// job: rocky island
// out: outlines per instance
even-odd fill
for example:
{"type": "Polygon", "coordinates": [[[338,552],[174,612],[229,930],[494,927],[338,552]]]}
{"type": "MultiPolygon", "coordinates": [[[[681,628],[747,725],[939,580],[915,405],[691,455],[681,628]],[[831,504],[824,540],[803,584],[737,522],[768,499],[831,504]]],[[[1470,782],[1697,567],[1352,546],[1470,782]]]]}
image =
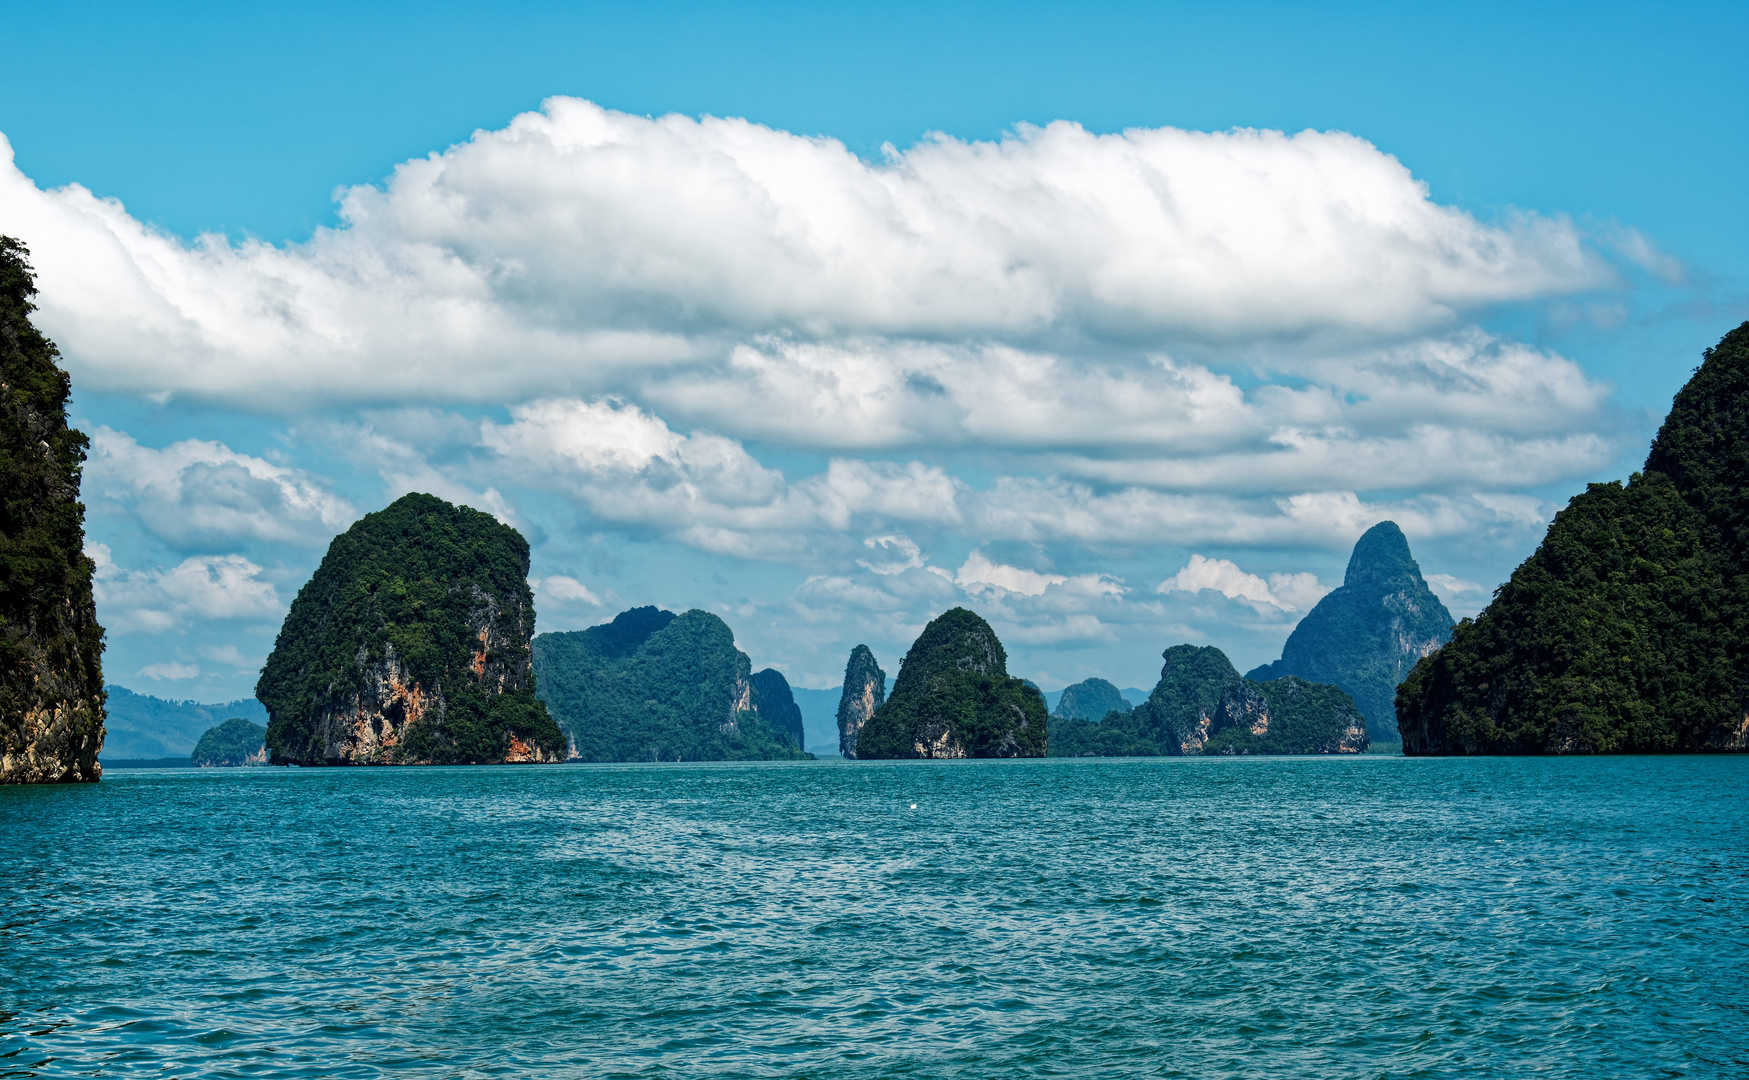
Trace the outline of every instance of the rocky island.
{"type": "Polygon", "coordinates": [[[1006,652],[987,622],[969,610],[955,607],[929,623],[904,658],[891,695],[862,726],[855,748],[857,759],[1043,757],[1047,748],[1047,719],[1044,701],[1038,690],[1006,672],[1006,652]]]}
{"type": "Polygon", "coordinates": [[[836,717],[840,738],[840,752],[846,759],[855,759],[861,730],[886,700],[886,676],[868,646],[859,644],[853,650],[847,663],[844,683],[836,717]]]}
{"type": "Polygon", "coordinates": [[[516,530],[481,512],[425,494],[409,494],[379,512],[367,515],[332,542],[316,572],[293,602],[255,690],[269,717],[265,739],[272,764],[361,765],[540,763],[565,760],[566,740],[537,696],[529,646],[535,618],[528,581],[529,545],[516,530]]]}
{"type": "Polygon", "coordinates": [[[765,760],[804,759],[802,719],[786,679],[773,668],[753,674],[748,656],[736,648],[732,630],[716,615],[697,609],[678,615],[651,606],[625,611],[609,623],[579,631],[543,634],[534,639],[535,668],[546,702],[571,739],[575,758],[593,762],[765,760]]]}
{"type": "Polygon", "coordinates": [[[1455,620],[1427,585],[1398,525],[1386,520],[1365,531],[1353,549],[1342,585],[1322,598],[1294,629],[1285,643],[1281,659],[1248,672],[1245,678],[1261,683],[1291,675],[1310,681],[1337,686],[1347,692],[1366,719],[1371,740],[1393,742],[1398,739],[1395,705],[1396,688],[1421,659],[1449,640],[1455,620]]]}
{"type": "Polygon", "coordinates": [[[0,695],[0,783],[96,782],[102,773],[98,758],[104,742],[103,631],[98,623],[93,594],[94,562],[84,554],[84,508],[78,496],[88,437],[67,425],[66,410],[71,381],[57,363],[58,350],[30,321],[37,289],[25,246],[10,237],[0,237],[0,493],[0,695]]]}
{"type": "Polygon", "coordinates": [[[1219,648],[1183,645],[1164,650],[1161,678],[1145,703],[1129,711],[1112,710],[1099,722],[1063,717],[1053,722],[1052,749],[1053,756],[1167,756],[1209,754],[1340,754],[1365,752],[1370,744],[1364,719],[1350,696],[1337,687],[1288,676],[1261,683],[1242,677],[1219,648]]]}
{"type": "Polygon", "coordinates": [[[1414,755],[1705,752],[1749,750],[1749,323],[1744,323],[1703,354],[1703,362],[1677,395],[1641,471],[1622,482],[1593,483],[1554,517],[1544,540],[1477,617],[1458,624],[1449,643],[1417,664],[1398,690],[1395,705],[1405,753],[1414,755]]]}
{"type": "Polygon", "coordinates": [[[1055,719],[1082,720],[1100,720],[1110,713],[1129,713],[1133,707],[1114,684],[1100,678],[1090,678],[1065,688],[1052,715],[1055,719]]]}
{"type": "Polygon", "coordinates": [[[266,727],[239,717],[233,717],[206,731],[202,734],[190,756],[190,764],[200,768],[260,766],[267,764],[266,727]]]}

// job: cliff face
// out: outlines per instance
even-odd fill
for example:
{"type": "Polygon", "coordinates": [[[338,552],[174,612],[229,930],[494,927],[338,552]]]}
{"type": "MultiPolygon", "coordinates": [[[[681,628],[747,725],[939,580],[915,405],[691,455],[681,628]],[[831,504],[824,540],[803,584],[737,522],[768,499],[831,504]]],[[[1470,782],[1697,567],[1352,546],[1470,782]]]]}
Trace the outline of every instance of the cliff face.
{"type": "Polygon", "coordinates": [[[786,680],[773,669],[751,675],[749,658],[735,647],[733,631],[718,617],[698,609],[677,616],[650,606],[623,612],[610,623],[580,631],[539,635],[534,642],[535,666],[546,702],[571,738],[575,758],[588,761],[765,760],[805,758],[801,716],[786,680]]]}
{"type": "Polygon", "coordinates": [[[859,644],[853,650],[848,660],[842,694],[837,712],[837,722],[840,735],[840,752],[846,758],[855,760],[860,733],[868,721],[886,700],[886,677],[868,646],[859,644]]]}
{"type": "Polygon", "coordinates": [[[1211,754],[1329,754],[1362,753],[1370,747],[1364,719],[1350,697],[1339,688],[1290,676],[1261,683],[1242,678],[1219,648],[1181,645],[1164,650],[1161,678],[1146,702],[1129,713],[1113,710],[1100,723],[1066,718],[1053,723],[1052,751],[1065,756],[1165,756],[1211,754]]]}
{"type": "Polygon", "coordinates": [[[1047,719],[1043,700],[1037,689],[1006,673],[1006,652],[987,623],[969,610],[955,608],[930,623],[903,660],[891,697],[877,709],[861,730],[856,749],[858,758],[1044,757],[1047,747],[1047,719]]]}
{"type": "Polygon", "coordinates": [[[1366,718],[1372,738],[1396,740],[1395,689],[1419,661],[1450,638],[1453,622],[1449,612],[1426,585],[1404,535],[1392,521],[1374,525],[1359,539],[1351,555],[1343,585],[1324,597],[1301,621],[1286,641],[1281,659],[1248,672],[1247,678],[1261,682],[1292,675],[1313,682],[1339,686],[1348,693],[1366,718]]]}
{"type": "Polygon", "coordinates": [[[97,621],[92,586],[94,563],[83,555],[83,508],[78,494],[87,438],[67,426],[65,410],[71,382],[55,362],[59,352],[29,321],[36,289],[23,244],[0,236],[0,738],[0,783],[96,782],[102,770],[97,760],[104,741],[103,632],[97,621]]]}
{"type": "Polygon", "coordinates": [[[1091,678],[1065,688],[1053,716],[1064,719],[1102,720],[1109,712],[1127,713],[1133,709],[1115,685],[1103,679],[1091,678]]]}
{"type": "Polygon", "coordinates": [[[1592,484],[1555,517],[1544,540],[1476,619],[1460,623],[1448,644],[1418,664],[1400,688],[1395,702],[1406,754],[1456,754],[1701,752],[1749,750],[1749,322],[1726,334],[1678,394],[1641,472],[1622,483],[1592,484]]]}
{"type": "Polygon", "coordinates": [[[527,582],[528,548],[520,534],[485,514],[416,493],[362,519],[334,541],[317,571],[295,599],[257,686],[257,696],[269,712],[266,741],[272,763],[300,765],[538,763],[564,760],[566,740],[537,697],[529,645],[535,613],[527,582]]]}

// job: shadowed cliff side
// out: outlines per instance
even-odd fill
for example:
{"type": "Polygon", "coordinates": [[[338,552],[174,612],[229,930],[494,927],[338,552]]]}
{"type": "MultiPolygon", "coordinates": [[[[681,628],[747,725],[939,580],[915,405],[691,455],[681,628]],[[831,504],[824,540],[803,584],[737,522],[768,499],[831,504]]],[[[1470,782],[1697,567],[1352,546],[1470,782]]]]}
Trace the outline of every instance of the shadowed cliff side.
{"type": "Polygon", "coordinates": [[[1342,586],[1322,598],[1295,628],[1286,641],[1281,659],[1248,672],[1247,679],[1263,682],[1291,675],[1313,682],[1338,686],[1349,694],[1366,718],[1371,738],[1394,742],[1398,737],[1394,702],[1397,686],[1421,659],[1449,639],[1454,619],[1424,581],[1404,535],[1394,521],[1376,523],[1355,544],[1342,586]]]}
{"type": "Polygon", "coordinates": [[[1641,471],[1627,481],[1592,484],[1555,517],[1544,540],[1475,619],[1461,622],[1447,645],[1418,664],[1397,692],[1396,708],[1407,754],[1623,753],[1749,750],[1749,322],[1706,351],[1701,365],[1677,395],[1641,471]]]}
{"type": "Polygon", "coordinates": [[[483,513],[424,494],[410,494],[359,521],[332,542],[317,571],[295,598],[255,691],[270,716],[266,737],[271,763],[309,765],[539,763],[565,760],[566,740],[537,698],[529,645],[535,618],[527,577],[529,549],[521,534],[483,513]]]}
{"type": "Polygon", "coordinates": [[[842,693],[836,716],[840,737],[840,752],[846,759],[856,759],[860,732],[886,699],[886,677],[867,645],[858,644],[853,650],[847,663],[842,693]]]}
{"type": "Polygon", "coordinates": [[[0,783],[95,782],[102,772],[97,760],[104,739],[103,632],[97,621],[92,586],[94,562],[83,554],[83,506],[78,499],[87,439],[84,434],[67,426],[65,410],[71,380],[57,365],[58,349],[30,323],[36,287],[23,244],[0,236],[0,783]]]}
{"type": "Polygon", "coordinates": [[[982,618],[965,609],[955,607],[930,623],[904,658],[892,694],[862,728],[856,749],[858,759],[893,758],[1044,757],[1047,746],[1047,715],[1039,690],[1006,673],[1006,654],[994,632],[982,618]]]}

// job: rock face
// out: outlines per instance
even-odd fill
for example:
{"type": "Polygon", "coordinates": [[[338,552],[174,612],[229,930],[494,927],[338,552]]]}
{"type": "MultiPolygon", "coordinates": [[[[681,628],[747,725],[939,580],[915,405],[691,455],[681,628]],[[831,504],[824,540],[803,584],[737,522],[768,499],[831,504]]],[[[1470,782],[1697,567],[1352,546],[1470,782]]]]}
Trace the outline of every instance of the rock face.
{"type": "Polygon", "coordinates": [[[0,744],[0,783],[96,782],[102,771],[97,759],[104,743],[104,696],[101,671],[103,632],[97,621],[92,586],[94,563],[83,554],[83,509],[78,493],[88,438],[67,426],[65,410],[71,383],[56,362],[59,350],[30,323],[36,286],[23,244],[0,236],[0,744]]]}
{"type": "Polygon", "coordinates": [[[651,606],[624,611],[610,623],[580,631],[544,634],[534,640],[535,666],[545,700],[571,739],[573,757],[587,761],[662,761],[771,760],[805,758],[801,716],[784,676],[771,669],[752,675],[749,658],[735,647],[733,632],[719,617],[698,609],[678,616],[651,606]]]}
{"type": "Polygon", "coordinates": [[[190,756],[190,763],[197,767],[238,767],[267,765],[267,756],[265,743],[266,727],[235,716],[203,733],[190,756]]]}
{"type": "Polygon", "coordinates": [[[1090,678],[1065,689],[1052,716],[1063,719],[1101,720],[1110,712],[1129,713],[1133,708],[1115,685],[1103,679],[1090,678]]]}
{"type": "Polygon", "coordinates": [[[269,715],[266,739],[271,763],[300,765],[538,763],[564,760],[566,740],[536,696],[529,643],[535,619],[528,579],[528,544],[515,530],[480,512],[424,494],[411,494],[364,518],[332,542],[316,573],[295,598],[255,691],[269,715]]]}
{"type": "Polygon", "coordinates": [[[1448,644],[1418,664],[1400,688],[1395,702],[1406,754],[1494,754],[1749,751],[1749,322],[1725,335],[1678,394],[1641,471],[1623,483],[1592,484],[1555,517],[1544,540],[1476,619],[1460,623],[1448,644]]]}
{"type": "Polygon", "coordinates": [[[1364,719],[1350,697],[1338,687],[1289,676],[1263,683],[1241,678],[1224,653],[1217,648],[1182,645],[1164,650],[1161,678],[1146,703],[1127,714],[1113,710],[1099,723],[1066,718],[1053,723],[1052,752],[1062,756],[1163,756],[1209,754],[1325,754],[1364,753],[1370,745],[1364,719]]]}
{"type": "Polygon", "coordinates": [[[1298,624],[1285,643],[1282,659],[1249,672],[1247,678],[1262,682],[1290,675],[1314,682],[1339,686],[1349,694],[1366,717],[1371,738],[1390,742],[1398,738],[1394,700],[1397,687],[1419,661],[1450,638],[1454,620],[1426,583],[1398,525],[1386,520],[1372,527],[1357,542],[1348,565],[1343,585],[1324,597],[1298,624]]]}
{"type": "Polygon", "coordinates": [[[856,750],[858,759],[893,758],[1037,757],[1046,755],[1048,718],[1039,690],[1006,673],[1006,652],[985,620],[967,610],[955,607],[930,623],[904,658],[890,698],[879,706],[860,732],[856,750]]]}
{"type": "Polygon", "coordinates": [[[840,753],[847,759],[856,759],[860,732],[886,699],[886,676],[867,646],[858,644],[853,650],[848,660],[842,694],[837,712],[837,722],[840,735],[840,753]]]}

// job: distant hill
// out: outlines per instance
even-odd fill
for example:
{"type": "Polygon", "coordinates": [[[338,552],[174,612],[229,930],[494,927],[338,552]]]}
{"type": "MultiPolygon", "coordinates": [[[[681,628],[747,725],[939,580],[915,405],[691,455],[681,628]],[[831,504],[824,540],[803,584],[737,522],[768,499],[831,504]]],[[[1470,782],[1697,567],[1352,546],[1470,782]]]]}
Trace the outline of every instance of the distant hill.
{"type": "Polygon", "coordinates": [[[1417,665],[1399,689],[1396,706],[1407,754],[1503,754],[1749,751],[1749,325],[1748,321],[1723,337],[1679,391],[1640,471],[1622,483],[1593,483],[1555,516],[1542,543],[1475,619],[1459,624],[1449,643],[1417,665]]]}
{"type": "Polygon", "coordinates": [[[240,718],[231,718],[203,733],[189,760],[194,767],[229,767],[262,766],[268,764],[265,743],[266,727],[240,718]]]}
{"type": "Polygon", "coordinates": [[[1359,538],[1350,557],[1343,585],[1322,598],[1289,635],[1280,660],[1251,670],[1246,677],[1260,683],[1292,675],[1314,682],[1338,686],[1349,694],[1366,718],[1371,739],[1393,743],[1399,739],[1394,701],[1397,687],[1420,660],[1450,638],[1454,619],[1423,579],[1405,536],[1393,521],[1378,522],[1359,538]]]}
{"type": "Polygon", "coordinates": [[[540,634],[532,642],[538,692],[571,741],[573,757],[587,761],[660,761],[773,760],[805,757],[803,717],[784,676],[770,668],[754,677],[748,657],[735,647],[733,632],[718,616],[696,609],[679,615],[650,606],[624,611],[611,622],[580,631],[540,634]]]}
{"type": "Polygon", "coordinates": [[[107,735],[100,760],[186,757],[191,754],[202,734],[227,719],[236,717],[265,725],[268,715],[261,703],[253,698],[214,704],[165,699],[139,693],[111,683],[104,688],[108,696],[106,725],[107,735]]]}

